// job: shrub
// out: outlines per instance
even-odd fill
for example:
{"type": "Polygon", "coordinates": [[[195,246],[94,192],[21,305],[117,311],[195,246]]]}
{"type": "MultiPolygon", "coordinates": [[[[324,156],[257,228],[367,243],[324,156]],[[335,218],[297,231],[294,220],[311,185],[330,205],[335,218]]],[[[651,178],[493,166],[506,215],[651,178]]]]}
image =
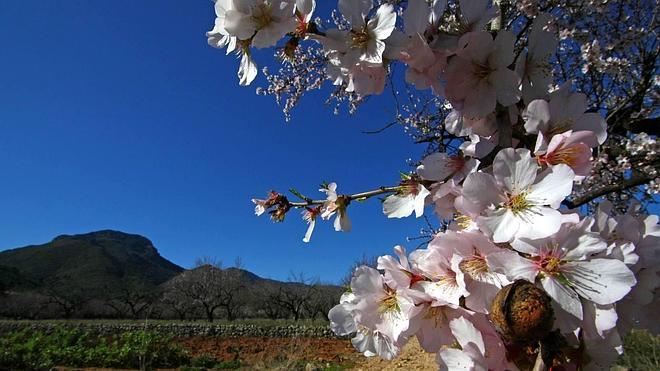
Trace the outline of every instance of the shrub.
{"type": "Polygon", "coordinates": [[[27,329],[10,333],[0,338],[0,369],[15,370],[46,370],[59,365],[75,367],[115,367],[149,369],[156,367],[177,367],[188,363],[190,359],[186,351],[169,337],[150,332],[140,331],[128,332],[121,335],[104,338],[92,337],[88,331],[58,327],[49,333],[27,329]]]}

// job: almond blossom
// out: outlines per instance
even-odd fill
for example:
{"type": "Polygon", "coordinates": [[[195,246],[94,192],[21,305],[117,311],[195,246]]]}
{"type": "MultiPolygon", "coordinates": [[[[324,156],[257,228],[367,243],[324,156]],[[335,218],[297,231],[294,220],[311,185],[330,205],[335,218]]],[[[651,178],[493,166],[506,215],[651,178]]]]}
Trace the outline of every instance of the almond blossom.
{"type": "Polygon", "coordinates": [[[510,280],[523,279],[533,282],[537,280],[552,299],[564,310],[579,320],[583,320],[583,310],[580,297],[600,305],[612,304],[622,299],[636,283],[634,275],[623,262],[615,259],[590,258],[595,254],[606,249],[607,245],[598,235],[589,231],[593,223],[592,219],[587,218],[577,225],[564,224],[559,232],[552,236],[540,239],[519,238],[511,244],[516,250],[529,255],[529,259],[510,251],[501,251],[488,256],[488,264],[494,270],[506,275],[510,280]]]}
{"type": "Polygon", "coordinates": [[[326,188],[321,188],[319,191],[326,193],[327,197],[327,201],[322,205],[321,212],[321,217],[326,221],[336,214],[333,226],[336,231],[340,231],[349,232],[351,229],[351,222],[347,215],[346,210],[349,200],[344,196],[339,196],[336,191],[337,185],[335,182],[328,184],[326,188]]]}
{"type": "Polygon", "coordinates": [[[526,132],[534,134],[541,132],[546,139],[551,139],[553,135],[563,133],[570,130],[577,131],[592,131],[596,136],[600,145],[607,139],[606,124],[599,114],[595,112],[590,112],[584,113],[587,109],[587,97],[581,93],[571,93],[570,88],[570,83],[566,83],[556,91],[550,94],[549,101],[539,99],[531,101],[523,113],[526,132]]]}
{"type": "Polygon", "coordinates": [[[547,13],[539,13],[533,21],[532,29],[529,35],[527,49],[522,51],[516,62],[516,71],[522,80],[522,94],[524,102],[528,103],[535,99],[546,98],[548,90],[552,82],[552,73],[549,61],[550,56],[555,53],[558,43],[557,37],[552,33],[546,30],[552,19],[551,15],[547,13]]]}
{"type": "Polygon", "coordinates": [[[417,177],[407,176],[400,184],[396,193],[388,196],[383,203],[383,212],[389,218],[401,218],[410,216],[414,212],[417,218],[423,215],[426,197],[430,194],[429,190],[425,187],[417,177]]]}
{"type": "Polygon", "coordinates": [[[374,17],[368,20],[366,18],[373,6],[372,0],[339,0],[338,6],[341,13],[351,25],[351,30],[330,29],[326,33],[326,37],[317,38],[323,45],[326,50],[337,50],[345,55],[343,61],[348,68],[361,61],[378,64],[382,64],[382,57],[385,50],[385,41],[392,33],[395,26],[396,16],[391,5],[385,4],[378,8],[374,17]]]}
{"type": "Polygon", "coordinates": [[[487,263],[488,255],[503,250],[490,242],[483,234],[471,232],[459,233],[450,231],[438,235],[433,241],[431,247],[443,250],[445,255],[451,255],[451,262],[452,270],[457,274],[457,281],[464,281],[469,294],[465,299],[465,306],[471,310],[482,313],[488,313],[490,304],[497,293],[503,286],[510,283],[505,276],[490,269],[487,263]]]}
{"type": "Polygon", "coordinates": [[[416,170],[419,175],[422,179],[436,182],[448,180],[450,178],[457,182],[461,181],[470,173],[475,172],[480,162],[473,158],[468,158],[458,155],[450,155],[441,152],[432,154],[424,158],[416,170]]]}
{"type": "Polygon", "coordinates": [[[440,370],[464,370],[487,371],[489,368],[487,364],[485,356],[486,350],[484,341],[480,332],[464,316],[450,321],[449,326],[453,335],[460,346],[460,349],[449,348],[445,348],[440,351],[437,356],[437,361],[440,366],[440,370]]]}
{"type": "Polygon", "coordinates": [[[311,208],[307,207],[302,213],[303,220],[307,222],[308,228],[303,239],[303,242],[309,243],[315,226],[317,216],[321,213],[321,207],[311,208]]]}
{"type": "Polygon", "coordinates": [[[477,219],[480,228],[497,243],[511,241],[515,238],[540,238],[549,236],[558,231],[562,220],[560,212],[556,210],[563,199],[571,193],[574,172],[566,165],[560,164],[537,175],[538,166],[527,149],[505,148],[496,155],[493,164],[493,175],[481,172],[470,174],[465,180],[463,188],[463,197],[483,210],[483,215],[477,219]]]}
{"type": "Polygon", "coordinates": [[[591,148],[598,146],[596,135],[590,131],[580,131],[574,132],[570,130],[566,132],[559,134],[553,136],[549,143],[546,143],[542,133],[538,134],[535,154],[539,164],[551,167],[560,164],[568,165],[574,171],[577,181],[589,175],[592,167],[591,158],[592,152],[591,148]]]}
{"type": "Polygon", "coordinates": [[[227,10],[225,14],[224,28],[231,35],[236,37],[240,40],[250,40],[250,45],[257,48],[266,48],[274,45],[289,32],[293,32],[296,28],[296,20],[294,16],[295,5],[295,1],[289,0],[232,0],[232,8],[227,10]]]}
{"type": "Polygon", "coordinates": [[[469,117],[482,118],[495,111],[497,101],[504,106],[511,105],[519,101],[520,97],[519,85],[520,79],[516,73],[508,68],[514,58],[513,50],[515,38],[511,32],[500,31],[494,41],[489,32],[470,32],[461,37],[455,57],[451,58],[445,74],[446,78],[445,94],[454,107],[464,115],[469,117]]]}

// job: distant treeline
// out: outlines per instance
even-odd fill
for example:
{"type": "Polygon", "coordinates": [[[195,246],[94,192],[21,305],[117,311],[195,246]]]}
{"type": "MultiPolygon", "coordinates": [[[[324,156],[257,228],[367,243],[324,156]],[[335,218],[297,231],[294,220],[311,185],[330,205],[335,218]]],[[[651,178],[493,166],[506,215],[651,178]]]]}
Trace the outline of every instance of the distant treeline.
{"type": "Polygon", "coordinates": [[[64,277],[44,282],[40,287],[27,290],[13,290],[0,287],[0,317],[15,319],[93,318],[141,319],[215,320],[220,318],[230,320],[250,318],[287,319],[316,319],[325,318],[329,309],[338,302],[342,289],[336,286],[319,284],[300,275],[292,277],[288,283],[260,278],[247,271],[236,268],[222,269],[214,264],[203,264],[194,269],[182,272],[161,285],[150,285],[142,281],[125,283],[122,287],[84,287],[80,280],[68,280],[64,277]]]}

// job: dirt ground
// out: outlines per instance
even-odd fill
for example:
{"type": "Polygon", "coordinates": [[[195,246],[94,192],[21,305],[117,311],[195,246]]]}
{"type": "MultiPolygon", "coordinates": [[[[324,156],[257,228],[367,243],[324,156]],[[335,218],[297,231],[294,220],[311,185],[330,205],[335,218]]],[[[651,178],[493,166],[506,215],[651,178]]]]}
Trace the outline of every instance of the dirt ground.
{"type": "Polygon", "coordinates": [[[180,343],[191,351],[193,355],[210,354],[220,360],[230,361],[238,358],[251,369],[291,369],[298,368],[304,365],[308,370],[321,369],[330,365],[339,365],[351,370],[381,370],[385,371],[394,370],[438,370],[433,355],[424,353],[414,338],[403,350],[401,355],[395,360],[390,362],[384,361],[376,357],[367,358],[356,352],[349,340],[306,338],[293,339],[289,338],[280,339],[276,338],[218,338],[198,337],[194,338],[179,339],[180,343]]]}

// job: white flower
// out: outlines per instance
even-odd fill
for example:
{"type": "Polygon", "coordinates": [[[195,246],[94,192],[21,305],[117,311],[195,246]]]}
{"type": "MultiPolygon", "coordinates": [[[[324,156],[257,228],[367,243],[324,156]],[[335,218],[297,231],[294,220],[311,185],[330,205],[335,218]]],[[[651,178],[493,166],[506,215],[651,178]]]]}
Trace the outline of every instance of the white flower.
{"type": "Polygon", "coordinates": [[[224,28],[230,35],[235,36],[240,40],[251,40],[250,45],[259,48],[266,48],[274,45],[283,37],[288,33],[294,31],[296,27],[296,21],[294,17],[295,2],[288,0],[232,0],[233,8],[226,11],[224,28]]]}
{"type": "Polygon", "coordinates": [[[578,131],[592,131],[596,136],[600,145],[607,139],[606,124],[600,115],[596,112],[592,112],[584,113],[587,109],[587,96],[581,93],[571,93],[570,88],[570,83],[566,83],[556,91],[551,94],[549,102],[544,100],[539,99],[531,101],[523,113],[523,117],[525,121],[524,127],[528,133],[534,134],[542,132],[545,138],[550,139],[555,134],[563,133],[569,130],[578,131]]]}
{"type": "Polygon", "coordinates": [[[571,193],[574,175],[570,167],[561,163],[537,175],[538,166],[527,149],[505,148],[497,154],[493,163],[493,175],[481,172],[469,174],[464,182],[463,197],[484,210],[485,215],[479,217],[477,221],[481,229],[497,243],[511,241],[515,238],[541,238],[549,236],[558,231],[562,220],[562,215],[556,210],[563,199],[571,193]]]}
{"type": "Polygon", "coordinates": [[[402,181],[396,193],[388,196],[383,203],[383,212],[390,218],[402,218],[410,216],[414,212],[417,218],[423,215],[426,197],[430,194],[429,190],[418,180],[414,178],[410,178],[402,181]]]}
{"type": "Polygon", "coordinates": [[[336,191],[337,185],[335,182],[328,184],[327,188],[320,189],[320,191],[326,193],[327,197],[327,201],[321,206],[321,215],[322,219],[327,220],[336,214],[336,217],[333,224],[335,230],[340,231],[349,232],[351,229],[351,222],[346,213],[346,209],[348,204],[348,199],[344,196],[338,196],[336,191]]]}
{"type": "Polygon", "coordinates": [[[437,361],[440,366],[440,370],[464,370],[485,371],[489,368],[485,357],[486,349],[483,337],[473,324],[464,317],[460,317],[449,322],[449,326],[453,335],[460,346],[461,350],[447,347],[442,349],[437,355],[437,361]]]}
{"type": "Polygon", "coordinates": [[[541,13],[534,20],[530,34],[529,34],[527,50],[522,51],[516,63],[516,71],[522,79],[522,92],[523,98],[526,103],[531,102],[532,100],[546,97],[548,89],[552,82],[552,72],[549,62],[549,58],[556,50],[558,43],[556,36],[552,33],[545,30],[552,19],[551,15],[547,13],[541,13]]]}
{"type": "Polygon", "coordinates": [[[600,305],[612,304],[622,299],[636,283],[634,275],[623,262],[615,259],[590,258],[595,254],[606,249],[608,245],[595,233],[589,232],[593,221],[588,218],[576,225],[564,224],[559,232],[551,237],[540,239],[518,239],[511,244],[516,250],[529,255],[531,258],[524,258],[512,251],[502,251],[489,255],[487,259],[492,269],[506,275],[510,280],[523,279],[533,282],[538,279],[546,292],[564,310],[578,319],[583,320],[583,308],[580,297],[600,305]]]}
{"type": "Polygon", "coordinates": [[[235,50],[237,42],[237,38],[235,36],[231,36],[225,28],[225,20],[227,11],[232,9],[232,0],[215,0],[215,10],[216,16],[214,28],[211,31],[207,32],[208,44],[216,48],[222,48],[227,47],[226,53],[228,54],[235,50]]]}
{"type": "Polygon", "coordinates": [[[378,64],[382,64],[382,57],[386,47],[385,41],[393,32],[396,21],[396,14],[390,4],[381,5],[376,12],[375,16],[367,21],[366,17],[373,5],[372,0],[339,0],[339,9],[343,16],[348,20],[352,27],[351,31],[334,29],[328,30],[325,37],[317,37],[316,39],[321,42],[328,51],[336,50],[344,54],[342,61],[347,69],[360,61],[378,64]]]}
{"type": "Polygon", "coordinates": [[[247,47],[243,47],[240,51],[241,60],[238,72],[239,82],[240,86],[245,86],[249,85],[255,78],[257,74],[257,66],[251,57],[251,53],[247,47]]]}
{"type": "Polygon", "coordinates": [[[480,163],[477,159],[467,158],[457,155],[451,156],[445,153],[433,153],[422,160],[416,170],[420,177],[425,180],[438,182],[447,180],[451,178],[456,182],[460,182],[470,173],[475,172],[480,163]]]}
{"type": "Polygon", "coordinates": [[[303,220],[307,222],[308,228],[303,239],[303,242],[309,243],[315,226],[316,221],[316,217],[320,214],[322,208],[318,207],[316,208],[307,208],[302,212],[302,216],[303,220]]]}
{"type": "Polygon", "coordinates": [[[467,117],[482,118],[495,111],[497,101],[504,106],[509,106],[519,101],[520,95],[519,87],[520,79],[516,73],[508,68],[514,58],[513,52],[515,37],[510,31],[500,31],[495,39],[487,32],[471,32],[461,37],[455,57],[451,58],[445,74],[446,78],[445,94],[454,107],[467,117]]]}

